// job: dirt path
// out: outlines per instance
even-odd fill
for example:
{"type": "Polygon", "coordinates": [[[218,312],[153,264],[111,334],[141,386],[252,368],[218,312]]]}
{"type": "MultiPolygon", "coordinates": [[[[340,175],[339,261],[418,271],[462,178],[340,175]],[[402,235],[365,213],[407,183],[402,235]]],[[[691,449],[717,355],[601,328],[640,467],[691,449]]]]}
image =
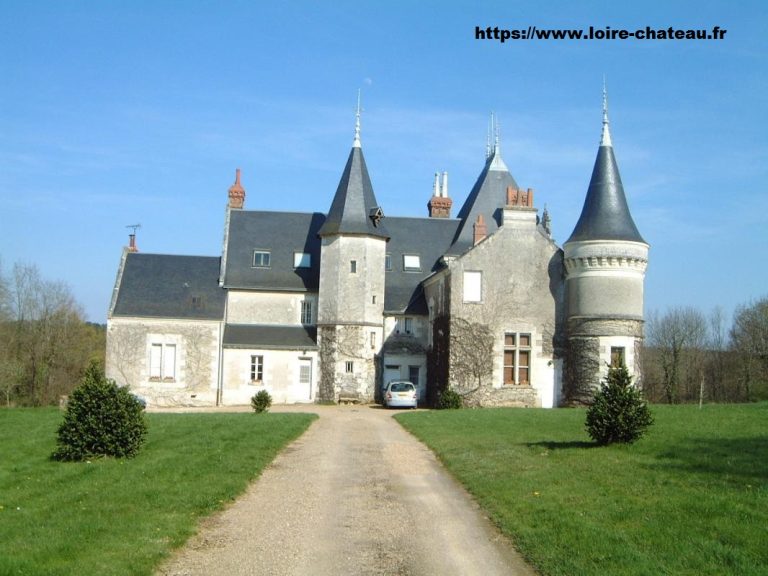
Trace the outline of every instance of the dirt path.
{"type": "Polygon", "coordinates": [[[372,407],[310,407],[293,410],[315,411],[321,416],[302,437],[288,447],[234,505],[205,522],[198,535],[157,573],[164,576],[309,575],[317,576],[364,575],[483,575],[530,575],[535,574],[483,515],[459,485],[451,479],[429,450],[402,429],[391,417],[393,413],[372,407]]]}

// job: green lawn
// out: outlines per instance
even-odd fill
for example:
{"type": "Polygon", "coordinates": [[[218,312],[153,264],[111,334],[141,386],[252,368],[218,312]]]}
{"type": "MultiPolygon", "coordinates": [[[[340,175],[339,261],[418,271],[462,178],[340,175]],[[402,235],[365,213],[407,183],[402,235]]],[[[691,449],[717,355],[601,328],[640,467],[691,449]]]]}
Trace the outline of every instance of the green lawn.
{"type": "Polygon", "coordinates": [[[645,437],[632,446],[594,447],[584,430],[584,410],[548,410],[496,409],[422,412],[397,415],[398,420],[433,449],[451,472],[464,484],[529,561],[544,575],[601,576],[638,575],[768,575],[768,403],[753,405],[672,406],[652,406],[656,423],[645,437]]]}
{"type": "Polygon", "coordinates": [[[193,533],[198,520],[238,496],[286,444],[300,435],[316,416],[307,414],[148,414],[149,432],[146,445],[136,458],[129,460],[98,459],[90,463],[60,463],[49,460],[63,413],[55,409],[0,409],[0,575],[150,575],[158,562],[193,533]]]}

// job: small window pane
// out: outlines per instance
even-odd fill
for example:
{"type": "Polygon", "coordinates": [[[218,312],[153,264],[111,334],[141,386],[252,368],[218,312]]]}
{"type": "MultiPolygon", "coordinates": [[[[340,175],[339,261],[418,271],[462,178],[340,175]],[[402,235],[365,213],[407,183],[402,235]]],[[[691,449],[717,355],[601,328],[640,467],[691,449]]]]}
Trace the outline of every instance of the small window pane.
{"type": "Polygon", "coordinates": [[[386,254],[385,257],[385,270],[390,271],[392,270],[392,258],[391,254],[386,254]]]}
{"type": "Polygon", "coordinates": [[[163,360],[163,379],[175,379],[176,350],[175,344],[169,344],[165,346],[163,360]]]}
{"type": "Polygon", "coordinates": [[[520,347],[530,347],[530,334],[520,334],[520,347]]]}
{"type": "Polygon", "coordinates": [[[513,347],[516,345],[516,341],[515,334],[506,334],[505,337],[505,346],[508,346],[513,347]]]}
{"type": "Polygon", "coordinates": [[[150,351],[150,378],[161,378],[162,368],[162,344],[152,344],[150,351]]]}
{"type": "Polygon", "coordinates": [[[350,273],[356,273],[357,271],[357,264],[356,260],[351,260],[350,263],[350,273]]]}

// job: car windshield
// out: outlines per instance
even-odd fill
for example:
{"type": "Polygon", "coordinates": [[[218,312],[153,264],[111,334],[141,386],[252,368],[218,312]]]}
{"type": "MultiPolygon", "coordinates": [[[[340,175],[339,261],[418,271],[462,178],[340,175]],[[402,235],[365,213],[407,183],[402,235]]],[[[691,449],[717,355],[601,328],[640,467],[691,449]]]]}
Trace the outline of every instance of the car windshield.
{"type": "Polygon", "coordinates": [[[394,383],[390,384],[390,391],[395,392],[405,392],[414,390],[413,384],[407,383],[397,382],[399,383],[394,383]]]}

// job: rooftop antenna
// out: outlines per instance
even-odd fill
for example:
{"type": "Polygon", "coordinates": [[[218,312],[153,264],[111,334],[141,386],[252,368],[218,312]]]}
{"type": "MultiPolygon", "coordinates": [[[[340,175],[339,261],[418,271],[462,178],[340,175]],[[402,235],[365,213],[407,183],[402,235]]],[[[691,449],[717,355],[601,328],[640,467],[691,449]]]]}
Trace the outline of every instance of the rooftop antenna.
{"type": "Polygon", "coordinates": [[[138,247],[137,249],[135,238],[136,240],[136,230],[141,228],[141,224],[136,223],[138,224],[128,225],[127,224],[126,228],[130,228],[131,232],[129,235],[129,246],[128,250],[131,252],[138,252],[138,247]]]}

